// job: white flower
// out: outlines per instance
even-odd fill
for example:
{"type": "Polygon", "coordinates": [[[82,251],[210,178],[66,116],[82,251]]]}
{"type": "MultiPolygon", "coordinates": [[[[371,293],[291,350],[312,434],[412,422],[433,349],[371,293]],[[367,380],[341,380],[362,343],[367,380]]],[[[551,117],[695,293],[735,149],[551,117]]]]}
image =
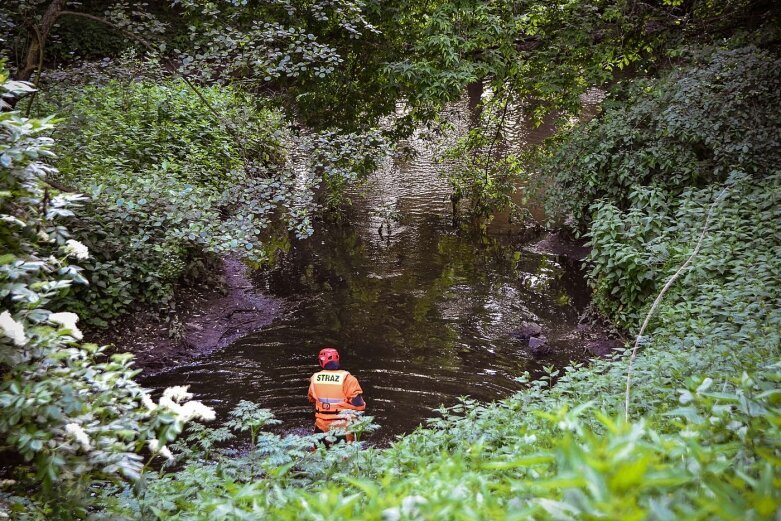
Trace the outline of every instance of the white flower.
{"type": "Polygon", "coordinates": [[[22,228],[26,227],[26,224],[24,222],[13,216],[4,214],[0,214],[0,221],[16,225],[22,228]]]}
{"type": "Polygon", "coordinates": [[[25,334],[24,326],[20,323],[14,320],[10,313],[7,311],[3,311],[0,315],[0,329],[2,329],[4,335],[13,340],[14,344],[18,346],[24,345],[27,341],[25,334]]]}
{"type": "Polygon", "coordinates": [[[91,445],[89,437],[85,431],[83,430],[81,426],[75,423],[70,423],[65,426],[66,432],[73,436],[82,446],[85,451],[89,450],[91,445]]]}
{"type": "Polygon", "coordinates": [[[180,421],[186,422],[196,418],[205,421],[210,421],[216,419],[216,414],[214,410],[199,401],[192,400],[181,404],[182,400],[187,400],[193,397],[193,394],[187,391],[189,386],[174,386],[164,390],[163,395],[159,401],[159,406],[170,411],[176,415],[180,421]]]}
{"type": "MultiPolygon", "coordinates": [[[[159,406],[170,411],[176,415],[180,421],[186,422],[196,418],[204,421],[210,421],[216,419],[216,414],[214,410],[199,401],[189,401],[180,405],[164,394],[159,401],[159,406]]],[[[188,396],[193,396],[189,393],[184,393],[188,396]]]]}
{"type": "Polygon", "coordinates": [[[150,411],[154,411],[157,407],[157,406],[147,393],[144,393],[141,398],[141,403],[150,411]]]}
{"type": "Polygon", "coordinates": [[[89,251],[87,247],[83,244],[78,241],[72,239],[66,240],[66,245],[64,249],[66,254],[73,256],[77,259],[82,260],[89,258],[89,251]]]}
{"type": "Polygon", "coordinates": [[[61,312],[59,313],[53,313],[48,316],[48,321],[57,324],[61,325],[70,331],[71,336],[77,340],[82,340],[83,335],[76,325],[79,318],[75,313],[69,312],[61,312]]]}
{"type": "Polygon", "coordinates": [[[192,393],[187,392],[189,386],[174,386],[166,389],[163,393],[163,397],[173,401],[179,403],[184,400],[187,400],[193,397],[192,393]]]}
{"type": "Polygon", "coordinates": [[[387,509],[383,510],[382,515],[382,521],[397,521],[401,519],[401,513],[398,507],[387,508],[387,509]]]}
{"type": "Polygon", "coordinates": [[[174,461],[174,457],[168,447],[164,445],[161,446],[158,439],[151,439],[147,441],[150,451],[154,454],[158,454],[164,457],[170,461],[174,461]]]}
{"type": "Polygon", "coordinates": [[[172,400],[167,396],[163,395],[159,401],[159,406],[164,409],[167,409],[174,413],[175,415],[180,416],[182,415],[182,406],[172,400]]]}
{"type": "Polygon", "coordinates": [[[182,415],[185,419],[185,421],[192,419],[199,419],[205,421],[211,421],[216,418],[216,414],[214,410],[199,401],[189,401],[182,405],[182,415]]]}
{"type": "Polygon", "coordinates": [[[418,505],[422,505],[428,502],[426,498],[419,495],[415,495],[413,496],[407,496],[402,500],[401,511],[404,515],[405,514],[410,517],[417,517],[420,513],[418,505]]]}
{"type": "Polygon", "coordinates": [[[52,240],[51,239],[47,233],[43,230],[39,230],[37,233],[37,237],[43,242],[49,242],[52,240]]]}
{"type": "Polygon", "coordinates": [[[159,454],[164,457],[170,461],[174,461],[174,457],[170,451],[167,446],[162,446],[159,451],[159,454]]]}

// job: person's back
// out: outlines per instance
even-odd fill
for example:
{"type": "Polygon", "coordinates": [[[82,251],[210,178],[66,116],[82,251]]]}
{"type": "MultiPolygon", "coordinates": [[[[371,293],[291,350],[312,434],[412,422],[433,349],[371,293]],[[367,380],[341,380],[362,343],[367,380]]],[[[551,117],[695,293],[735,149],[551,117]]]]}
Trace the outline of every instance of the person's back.
{"type": "MultiPolygon", "coordinates": [[[[341,369],[339,353],[335,348],[323,348],[318,355],[318,362],[323,370],[314,374],[311,378],[308,394],[309,401],[313,403],[315,408],[315,432],[327,432],[332,429],[347,427],[347,422],[343,411],[348,410],[363,411],[366,407],[363,397],[363,391],[357,379],[347,371],[341,369]]],[[[352,436],[348,436],[348,441],[352,441],[352,436]]]]}

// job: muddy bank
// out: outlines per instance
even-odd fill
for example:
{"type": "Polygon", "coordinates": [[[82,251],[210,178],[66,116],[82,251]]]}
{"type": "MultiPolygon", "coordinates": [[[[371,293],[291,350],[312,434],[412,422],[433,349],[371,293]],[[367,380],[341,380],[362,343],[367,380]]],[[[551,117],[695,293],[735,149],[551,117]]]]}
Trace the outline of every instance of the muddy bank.
{"type": "Polygon", "coordinates": [[[227,346],[236,340],[267,326],[284,310],[282,301],[261,293],[253,285],[249,277],[248,268],[236,259],[227,257],[222,260],[219,271],[213,274],[217,284],[183,288],[177,296],[177,313],[164,322],[160,320],[156,309],[141,310],[128,317],[121,325],[98,336],[96,342],[112,345],[116,352],[130,352],[136,356],[136,366],[148,373],[155,373],[173,367],[182,362],[212,353],[227,346]]]}
{"type": "Polygon", "coordinates": [[[541,254],[562,256],[577,261],[582,261],[590,252],[591,248],[585,245],[586,240],[573,241],[564,237],[558,232],[552,232],[546,234],[538,241],[527,246],[526,250],[541,254]]]}
{"type": "MultiPolygon", "coordinates": [[[[626,341],[621,331],[595,309],[593,303],[589,303],[583,310],[575,327],[556,332],[548,332],[535,322],[525,322],[509,335],[517,341],[523,344],[534,358],[543,359],[555,354],[558,347],[565,346],[578,346],[586,358],[608,356],[616,349],[623,347],[626,341]]],[[[558,231],[548,232],[525,245],[523,249],[530,252],[553,257],[580,267],[591,250],[585,239],[575,240],[558,231]]]]}

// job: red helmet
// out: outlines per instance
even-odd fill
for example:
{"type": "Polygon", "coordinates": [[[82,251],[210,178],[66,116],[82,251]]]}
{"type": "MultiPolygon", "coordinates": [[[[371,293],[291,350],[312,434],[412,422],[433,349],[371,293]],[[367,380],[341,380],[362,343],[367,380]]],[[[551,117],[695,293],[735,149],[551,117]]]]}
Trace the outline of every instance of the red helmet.
{"type": "Polygon", "coordinates": [[[325,368],[326,364],[333,361],[339,363],[340,357],[338,352],[335,348],[331,347],[324,347],[319,353],[318,358],[319,364],[321,368],[325,368]]]}

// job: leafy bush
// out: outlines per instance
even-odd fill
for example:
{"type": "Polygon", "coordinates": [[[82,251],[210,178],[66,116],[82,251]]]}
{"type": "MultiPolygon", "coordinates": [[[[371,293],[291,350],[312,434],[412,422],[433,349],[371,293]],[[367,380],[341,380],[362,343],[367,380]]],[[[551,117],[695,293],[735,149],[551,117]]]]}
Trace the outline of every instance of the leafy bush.
{"type": "Polygon", "coordinates": [[[279,113],[260,107],[249,97],[226,87],[200,89],[210,108],[184,82],[170,81],[159,84],[113,81],[103,86],[83,86],[80,90],[57,93],[48,106],[67,106],[68,124],[57,133],[62,143],[59,182],[91,197],[72,226],[72,233],[94,251],[94,257],[84,264],[91,284],[87,289],[76,292],[70,304],[89,317],[91,323],[104,326],[134,304],[154,304],[157,308],[171,302],[175,286],[185,274],[202,273],[209,256],[231,252],[257,263],[267,260],[274,251],[267,251],[265,239],[289,229],[304,237],[310,233],[311,195],[298,184],[294,172],[286,165],[283,146],[288,138],[279,113]],[[216,122],[212,109],[223,119],[216,122]]]}
{"type": "Polygon", "coordinates": [[[689,187],[702,187],[714,182],[723,182],[734,169],[760,176],[769,173],[781,160],[781,59],[772,53],[750,46],[731,50],[719,50],[660,80],[637,80],[626,96],[615,102],[606,102],[603,116],[567,134],[553,154],[543,162],[542,169],[555,183],[546,202],[547,213],[559,222],[573,216],[577,228],[583,230],[593,219],[589,209],[592,203],[604,198],[624,211],[633,203],[632,194],[637,186],[652,186],[676,195],[689,187]]]}
{"type": "MultiPolygon", "coordinates": [[[[571,132],[542,166],[555,180],[546,204],[550,213],[560,220],[574,216],[573,224],[579,231],[590,228],[590,279],[598,308],[624,327],[638,327],[640,312],[691,249],[704,223],[687,207],[715,194],[721,186],[742,174],[760,178],[772,174],[781,162],[781,94],[781,58],[751,46],[728,50],[717,50],[682,70],[657,81],[640,80],[630,90],[628,99],[608,104],[603,116],[571,132]],[[703,193],[695,190],[712,186],[703,193]]],[[[767,211],[752,204],[758,219],[767,219],[767,211]]],[[[730,236],[726,241],[739,241],[738,236],[730,236]]],[[[747,213],[733,218],[748,219],[747,213]]]]}
{"type": "MultiPolygon", "coordinates": [[[[2,310],[0,314],[0,447],[24,461],[16,467],[17,490],[35,494],[35,501],[11,498],[9,507],[15,518],[24,518],[23,511],[37,518],[84,518],[91,502],[90,487],[97,481],[138,480],[143,468],[141,450],[148,444],[152,455],[165,454],[164,444],[173,441],[191,417],[210,417],[214,414],[197,402],[164,401],[154,404],[146,391],[132,380],[138,371],[131,368],[131,355],[115,354],[107,359],[101,346],[80,342],[83,336],[77,325],[78,315],[70,311],[52,313],[48,305],[74,284],[86,284],[81,268],[69,260],[87,260],[90,250],[72,237],[61,221],[72,218],[84,197],[71,194],[59,194],[46,183],[57,171],[45,162],[52,159],[53,140],[44,136],[53,129],[52,118],[28,119],[13,111],[0,113],[0,303],[2,310]]],[[[33,90],[28,84],[9,81],[5,72],[0,70],[0,89],[3,99],[33,90]]],[[[7,505],[0,497],[0,516],[8,517],[7,505]]]]}
{"type": "Polygon", "coordinates": [[[301,151],[308,156],[308,164],[325,183],[324,207],[335,216],[350,202],[345,192],[348,187],[367,178],[390,152],[391,144],[379,129],[370,129],[360,133],[342,133],[332,129],[315,133],[304,143],[301,151]]]}
{"type": "Polygon", "coordinates": [[[508,210],[514,215],[519,212],[517,206],[511,198],[516,189],[516,184],[523,172],[519,155],[501,149],[497,144],[499,138],[498,131],[478,127],[473,129],[455,146],[447,150],[442,159],[453,160],[445,175],[453,191],[451,198],[457,213],[462,205],[466,215],[472,223],[484,227],[493,217],[495,213],[508,210]]]}
{"type": "MultiPolygon", "coordinates": [[[[677,208],[656,191],[638,189],[635,194],[635,205],[624,213],[607,201],[596,204],[596,216],[590,231],[592,250],[588,258],[592,265],[589,276],[597,306],[621,325],[631,327],[639,325],[641,312],[666,281],[691,253],[704,226],[709,206],[718,198],[719,188],[686,190],[679,196],[677,208]]],[[[702,245],[723,253],[723,258],[698,265],[697,274],[706,278],[726,275],[739,276],[743,266],[734,271],[723,261],[738,255],[744,258],[753,258],[755,246],[771,231],[781,232],[773,221],[777,219],[777,192],[761,184],[761,189],[752,188],[747,194],[745,174],[733,173],[725,189],[725,200],[734,204],[724,206],[721,200],[715,203],[715,219],[710,225],[702,245]]],[[[780,180],[776,173],[767,178],[770,182],[780,180]]],[[[765,260],[761,258],[756,260],[765,266],[765,260]]],[[[690,280],[694,276],[688,272],[687,276],[690,280]]]]}
{"type": "MultiPolygon", "coordinates": [[[[632,326],[639,323],[637,313],[664,281],[666,270],[679,267],[690,243],[671,244],[670,234],[677,232],[676,224],[671,214],[671,203],[669,195],[658,189],[637,187],[631,196],[634,204],[625,214],[610,202],[602,201],[593,205],[595,216],[590,232],[592,250],[588,258],[591,265],[589,281],[594,289],[594,300],[599,309],[622,325],[632,326]],[[671,265],[673,261],[681,261],[675,266],[671,265]]],[[[688,221],[693,233],[698,233],[704,223],[688,221]]]]}

